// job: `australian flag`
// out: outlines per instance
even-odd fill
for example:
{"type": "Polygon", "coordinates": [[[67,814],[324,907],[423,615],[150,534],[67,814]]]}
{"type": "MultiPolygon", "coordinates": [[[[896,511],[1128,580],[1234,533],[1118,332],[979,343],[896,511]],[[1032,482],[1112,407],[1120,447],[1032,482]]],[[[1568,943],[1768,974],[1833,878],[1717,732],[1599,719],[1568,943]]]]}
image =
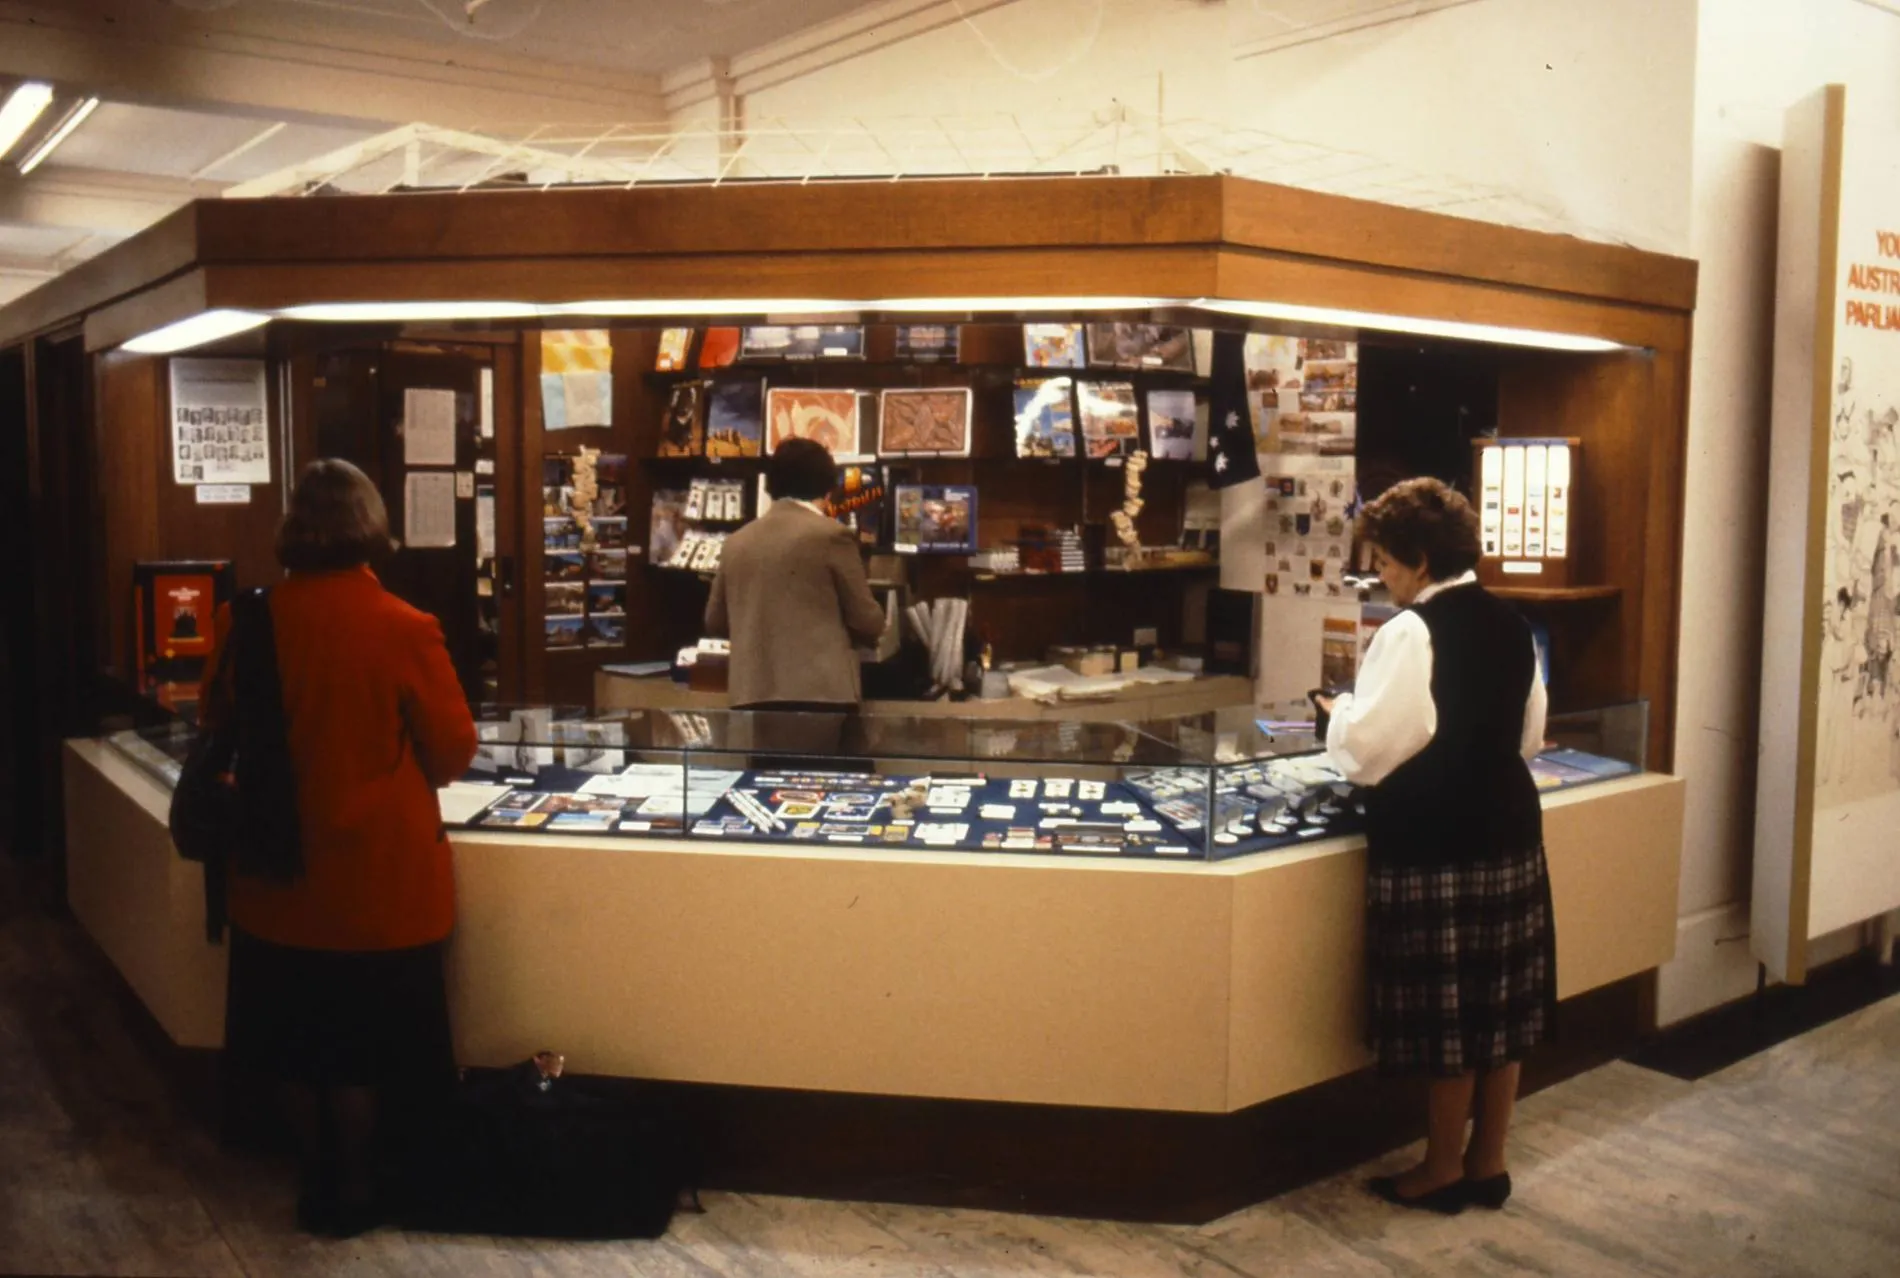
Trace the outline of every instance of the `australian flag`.
{"type": "Polygon", "coordinates": [[[1213,467],[1209,486],[1219,490],[1260,476],[1253,426],[1247,401],[1245,363],[1245,333],[1217,329],[1213,335],[1213,351],[1210,378],[1209,458],[1213,467]]]}

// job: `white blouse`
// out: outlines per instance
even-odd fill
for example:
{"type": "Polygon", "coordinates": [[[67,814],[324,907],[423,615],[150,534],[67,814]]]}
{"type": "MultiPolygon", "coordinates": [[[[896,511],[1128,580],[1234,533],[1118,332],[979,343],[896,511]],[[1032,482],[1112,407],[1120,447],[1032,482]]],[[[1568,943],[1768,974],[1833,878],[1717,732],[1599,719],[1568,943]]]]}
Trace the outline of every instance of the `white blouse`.
{"type": "MultiPolygon", "coordinates": [[[[1437,731],[1437,712],[1431,693],[1433,654],[1431,635],[1425,621],[1410,609],[1399,613],[1375,633],[1355,681],[1355,691],[1336,698],[1326,742],[1330,759],[1354,784],[1374,786],[1427,746],[1437,731]]],[[[1535,664],[1519,748],[1527,761],[1542,748],[1547,712],[1547,691],[1535,664]]],[[[1422,604],[1441,591],[1475,583],[1475,573],[1470,572],[1424,588],[1415,602],[1422,604]]]]}

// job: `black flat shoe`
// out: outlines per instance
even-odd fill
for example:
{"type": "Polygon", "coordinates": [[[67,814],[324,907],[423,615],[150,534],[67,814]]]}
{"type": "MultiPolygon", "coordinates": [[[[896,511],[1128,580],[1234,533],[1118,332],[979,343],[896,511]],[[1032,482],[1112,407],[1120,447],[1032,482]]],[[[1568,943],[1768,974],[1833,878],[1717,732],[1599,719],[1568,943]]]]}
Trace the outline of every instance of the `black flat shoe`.
{"type": "Polygon", "coordinates": [[[1367,1189],[1376,1196],[1395,1205],[1449,1216],[1461,1213],[1467,1204],[1464,1180],[1459,1180],[1423,1194],[1407,1197],[1398,1192],[1398,1177],[1374,1177],[1367,1182],[1367,1189]]]}
{"type": "Polygon", "coordinates": [[[1468,1204],[1494,1210],[1502,1209],[1512,1194],[1512,1184],[1510,1174],[1505,1172],[1491,1177],[1480,1179],[1465,1179],[1463,1183],[1468,1204]]]}

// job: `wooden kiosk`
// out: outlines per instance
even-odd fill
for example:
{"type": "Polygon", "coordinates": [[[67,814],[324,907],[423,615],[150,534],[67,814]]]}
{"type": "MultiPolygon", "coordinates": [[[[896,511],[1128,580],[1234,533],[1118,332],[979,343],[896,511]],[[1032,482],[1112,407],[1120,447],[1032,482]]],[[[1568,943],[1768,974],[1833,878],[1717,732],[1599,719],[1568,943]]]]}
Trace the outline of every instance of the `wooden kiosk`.
{"type": "MultiPolygon", "coordinates": [[[[636,452],[652,405],[650,326],[801,314],[817,300],[872,326],[921,315],[976,326],[1100,314],[1370,340],[1394,332],[1483,351],[1500,434],[1578,439],[1590,459],[1577,484],[1568,585],[1511,591],[1549,630],[1557,710],[1647,699],[1649,773],[1557,795],[1546,805],[1564,994],[1612,1008],[1612,1035],[1639,1023],[1645,976],[1673,953],[1683,794],[1670,769],[1693,262],[1217,176],[877,182],[200,202],[0,312],[0,344],[77,383],[63,416],[36,419],[38,433],[69,432],[81,482],[68,497],[98,530],[68,565],[83,585],[74,650],[96,658],[87,679],[121,676],[130,645],[124,583],[135,559],[228,556],[246,583],[267,581],[287,466],[336,449],[349,412],[388,417],[388,397],[440,374],[493,384],[492,461],[501,545],[523,547],[514,571],[528,578],[543,429],[535,392],[542,327],[614,327],[616,427],[575,440],[636,452]],[[270,484],[241,506],[200,505],[170,478],[164,357],[125,352],[123,343],[215,310],[271,319],[200,353],[268,356],[280,435],[270,484]],[[343,348],[374,351],[391,378],[365,382],[343,348]],[[413,318],[308,307],[406,303],[413,318]]],[[[1274,1097],[1346,1085],[1359,1068],[1361,844],[1348,838],[1230,862],[1161,864],[959,854],[802,853],[752,845],[472,834],[455,838],[462,915],[452,959],[456,1031],[469,1064],[505,1063],[552,1042],[582,1071],[669,1081],[768,1132],[772,1096],[825,1130],[876,1128],[899,1104],[936,1105],[937,1159],[982,1176],[984,1133],[1063,1130],[1071,1148],[1140,1141],[1144,1171],[1103,1199],[1104,1174],[1057,1158],[1027,1161],[1093,1188],[1026,1190],[1011,1202],[1181,1218],[1228,1207],[1286,1179],[1241,1149],[1273,1125],[1274,1097]]],[[[70,897],[76,912],[176,1043],[205,1049],[221,1042],[222,953],[203,944],[194,869],[170,855],[160,787],[101,743],[73,740],[64,757],[70,897]]],[[[530,602],[503,583],[498,664],[521,699],[590,698],[594,666],[562,667],[521,637],[539,630],[530,602]]],[[[902,1179],[901,1154],[854,1145],[863,1165],[800,1176],[734,1136],[724,1127],[726,1183],[862,1191],[865,1166],[902,1179]]],[[[675,584],[630,578],[628,611],[691,608],[675,584]]],[[[1086,503],[1091,475],[1065,479],[1086,503]]]]}

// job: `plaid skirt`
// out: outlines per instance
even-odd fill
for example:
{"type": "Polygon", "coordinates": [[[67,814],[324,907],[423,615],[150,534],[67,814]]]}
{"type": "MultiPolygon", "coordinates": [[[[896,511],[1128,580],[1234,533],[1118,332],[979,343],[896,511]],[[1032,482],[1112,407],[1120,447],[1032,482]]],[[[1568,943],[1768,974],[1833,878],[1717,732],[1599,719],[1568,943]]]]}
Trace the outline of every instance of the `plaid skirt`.
{"type": "Polygon", "coordinates": [[[1545,855],[1541,846],[1460,865],[1437,867],[1374,866],[1368,873],[1367,932],[1370,1005],[1368,1040],[1383,1074],[1450,1076],[1512,1063],[1549,1037],[1554,1026],[1556,981],[1553,912],[1545,855]]]}

